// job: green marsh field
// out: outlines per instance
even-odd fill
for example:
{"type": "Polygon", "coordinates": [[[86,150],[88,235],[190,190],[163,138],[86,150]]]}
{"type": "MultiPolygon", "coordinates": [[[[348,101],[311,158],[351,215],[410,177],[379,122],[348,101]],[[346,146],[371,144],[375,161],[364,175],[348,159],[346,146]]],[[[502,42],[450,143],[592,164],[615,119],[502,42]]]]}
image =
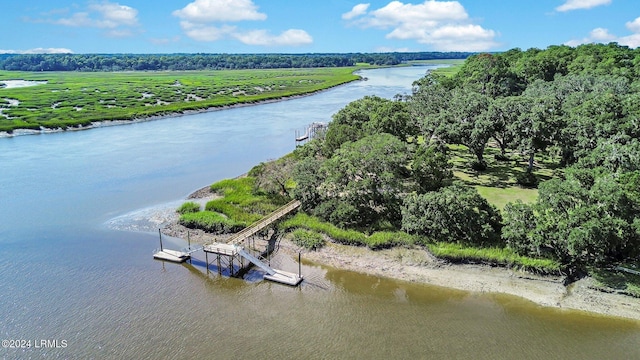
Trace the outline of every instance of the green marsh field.
{"type": "Polygon", "coordinates": [[[47,81],[36,86],[0,88],[0,131],[10,133],[17,129],[64,129],[85,127],[95,122],[121,120],[134,120],[181,113],[188,111],[199,111],[220,107],[248,104],[311,93],[359,79],[353,72],[363,67],[342,67],[335,68],[187,71],[136,72],[32,72],[0,71],[0,82],[9,80],[47,81]]]}

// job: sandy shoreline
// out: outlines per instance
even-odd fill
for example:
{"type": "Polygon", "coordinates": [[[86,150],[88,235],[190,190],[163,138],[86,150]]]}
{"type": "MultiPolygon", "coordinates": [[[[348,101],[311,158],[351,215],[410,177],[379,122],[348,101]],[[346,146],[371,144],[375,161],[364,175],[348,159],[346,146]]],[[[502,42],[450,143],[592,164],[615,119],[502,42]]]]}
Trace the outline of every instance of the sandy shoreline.
{"type": "MultiPolygon", "coordinates": [[[[285,237],[281,242],[279,249],[280,255],[296,258],[299,251],[303,253],[305,260],[332,267],[377,276],[412,282],[422,283],[471,292],[508,294],[520,297],[542,306],[583,311],[596,314],[640,320],[640,299],[616,293],[608,293],[595,289],[593,279],[585,278],[567,287],[563,285],[564,278],[560,277],[534,275],[526,272],[504,268],[481,265],[451,264],[436,258],[421,248],[398,248],[374,251],[364,247],[353,247],[328,242],[325,247],[317,251],[310,251],[300,248],[285,237]]],[[[168,235],[186,239],[187,229],[173,221],[161,231],[168,235]]],[[[202,231],[189,229],[190,241],[203,243],[212,241],[213,236],[202,231]]],[[[191,194],[187,199],[206,199],[214,196],[207,186],[191,194]]]]}

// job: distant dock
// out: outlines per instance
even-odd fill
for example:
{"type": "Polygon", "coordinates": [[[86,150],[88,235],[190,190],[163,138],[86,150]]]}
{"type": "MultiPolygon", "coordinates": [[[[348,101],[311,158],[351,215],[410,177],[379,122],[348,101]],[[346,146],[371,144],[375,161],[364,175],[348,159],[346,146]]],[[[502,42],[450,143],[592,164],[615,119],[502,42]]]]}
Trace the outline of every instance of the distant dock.
{"type": "Polygon", "coordinates": [[[296,135],[295,140],[297,143],[312,139],[324,132],[327,128],[327,124],[319,122],[314,122],[309,125],[303,133],[296,131],[296,135]]]}

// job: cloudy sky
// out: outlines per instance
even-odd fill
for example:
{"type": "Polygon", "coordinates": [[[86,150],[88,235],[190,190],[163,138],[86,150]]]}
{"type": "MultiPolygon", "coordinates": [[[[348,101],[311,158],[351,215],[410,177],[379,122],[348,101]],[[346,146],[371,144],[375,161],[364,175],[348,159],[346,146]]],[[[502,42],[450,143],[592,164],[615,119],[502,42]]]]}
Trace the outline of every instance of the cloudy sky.
{"type": "Polygon", "coordinates": [[[288,53],[419,51],[500,51],[518,47],[524,50],[562,44],[574,46],[592,42],[617,42],[634,48],[640,46],[640,3],[636,0],[464,0],[452,1],[430,0],[377,1],[321,0],[29,0],[10,1],[4,0],[0,17],[0,53],[39,53],[62,52],[85,53],[288,53]]]}

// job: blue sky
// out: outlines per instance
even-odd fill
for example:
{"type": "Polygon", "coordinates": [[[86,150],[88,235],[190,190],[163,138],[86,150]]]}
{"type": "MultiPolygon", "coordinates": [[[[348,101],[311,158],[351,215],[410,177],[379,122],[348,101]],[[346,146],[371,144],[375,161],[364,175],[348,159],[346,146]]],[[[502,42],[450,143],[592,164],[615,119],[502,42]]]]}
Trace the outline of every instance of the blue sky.
{"type": "Polygon", "coordinates": [[[543,49],[551,45],[567,44],[572,46],[593,42],[616,42],[634,48],[640,46],[640,5],[637,0],[465,0],[451,1],[431,0],[373,1],[323,0],[33,0],[5,1],[0,14],[0,53],[49,53],[58,52],[91,53],[292,53],[418,51],[500,51],[518,47],[524,50],[534,47],[543,49]]]}

